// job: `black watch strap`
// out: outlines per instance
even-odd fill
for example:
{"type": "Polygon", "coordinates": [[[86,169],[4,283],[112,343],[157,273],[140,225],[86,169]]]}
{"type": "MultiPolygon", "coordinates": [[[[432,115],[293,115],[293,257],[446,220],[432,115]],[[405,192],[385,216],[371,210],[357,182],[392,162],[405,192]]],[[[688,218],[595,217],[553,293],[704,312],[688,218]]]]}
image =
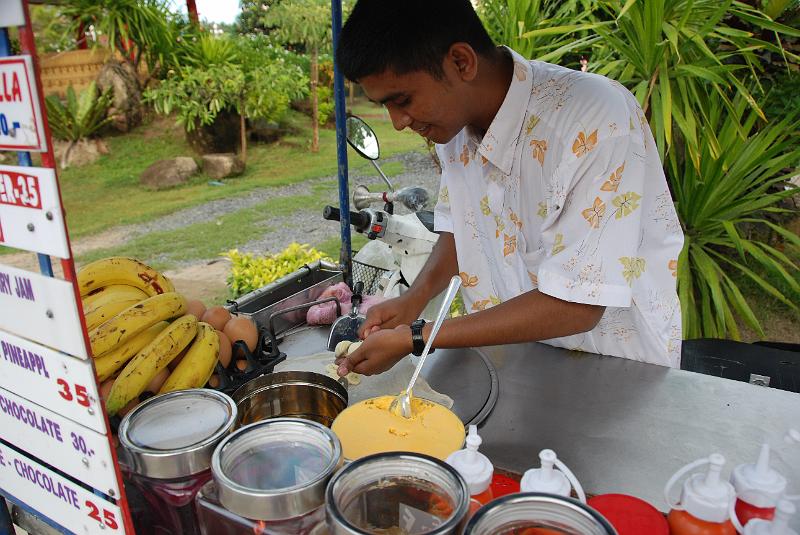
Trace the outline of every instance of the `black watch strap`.
{"type": "MultiPolygon", "coordinates": [[[[421,356],[424,350],[425,344],[422,333],[423,328],[427,322],[423,319],[419,319],[412,322],[411,327],[412,340],[413,348],[412,353],[417,356],[421,356]]],[[[432,353],[433,349],[429,352],[432,353]]]]}

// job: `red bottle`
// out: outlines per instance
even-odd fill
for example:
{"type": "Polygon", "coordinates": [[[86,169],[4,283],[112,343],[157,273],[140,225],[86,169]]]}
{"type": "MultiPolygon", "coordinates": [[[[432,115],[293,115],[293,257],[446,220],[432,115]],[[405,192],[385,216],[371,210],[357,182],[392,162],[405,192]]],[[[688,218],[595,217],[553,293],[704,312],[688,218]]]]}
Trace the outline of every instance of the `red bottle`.
{"type": "Polygon", "coordinates": [[[453,453],[447,458],[446,462],[455,468],[467,483],[471,498],[470,502],[469,515],[473,514],[482,506],[494,498],[491,486],[494,469],[490,460],[477,450],[482,441],[477,432],[477,426],[471,424],[466,439],[466,448],[453,453]]]}
{"type": "Polygon", "coordinates": [[[726,460],[719,454],[713,454],[707,458],[693,462],[679,470],[669,481],[665,489],[665,495],[672,509],[667,518],[671,535],[735,535],[736,531],[729,517],[729,510],[735,498],[735,492],[733,486],[719,477],[726,460]],[[706,464],[710,465],[706,474],[698,473],[693,474],[684,482],[680,504],[670,504],[669,491],[682,476],[706,464]]]}

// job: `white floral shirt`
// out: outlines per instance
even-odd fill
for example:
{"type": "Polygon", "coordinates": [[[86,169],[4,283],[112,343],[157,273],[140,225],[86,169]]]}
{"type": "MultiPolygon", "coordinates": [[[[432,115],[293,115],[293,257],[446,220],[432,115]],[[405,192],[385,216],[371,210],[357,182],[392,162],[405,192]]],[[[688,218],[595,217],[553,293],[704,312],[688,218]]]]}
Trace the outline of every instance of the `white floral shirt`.
{"type": "Polygon", "coordinates": [[[676,367],[680,365],[681,313],[676,290],[677,261],[684,239],[648,123],[634,96],[621,85],[606,78],[524,58],[512,51],[515,71],[505,100],[482,140],[467,127],[446,145],[436,146],[443,170],[435,218],[435,230],[454,233],[465,304],[469,313],[494,306],[533,289],[566,301],[606,306],[606,311],[596,327],[586,333],[543,341],[551,345],[676,367]]]}

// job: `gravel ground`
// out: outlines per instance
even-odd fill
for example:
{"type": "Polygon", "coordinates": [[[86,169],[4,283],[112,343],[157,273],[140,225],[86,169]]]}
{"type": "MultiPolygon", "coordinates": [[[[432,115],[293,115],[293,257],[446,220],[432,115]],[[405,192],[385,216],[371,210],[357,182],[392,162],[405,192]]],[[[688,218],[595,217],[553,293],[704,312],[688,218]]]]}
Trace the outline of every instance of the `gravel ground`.
{"type": "MultiPolygon", "coordinates": [[[[270,229],[262,238],[249,242],[238,250],[262,254],[278,252],[293,242],[318,244],[340,235],[340,227],[338,222],[324,220],[321,213],[323,205],[309,206],[308,209],[298,211],[289,216],[284,216],[267,219],[263,224],[270,229]]],[[[385,161],[401,161],[404,166],[404,172],[389,179],[396,188],[412,185],[421,186],[428,190],[433,200],[438,193],[439,177],[436,169],[428,154],[412,152],[396,156],[385,161]]],[[[338,207],[338,192],[335,188],[337,177],[326,177],[294,186],[263,192],[256,192],[256,195],[263,195],[262,199],[278,196],[303,194],[310,192],[310,185],[316,182],[330,183],[333,189],[331,197],[324,202],[338,207]]],[[[385,189],[385,185],[376,171],[371,175],[351,175],[350,180],[351,196],[353,187],[359,184],[364,184],[372,191],[381,191],[385,189]]],[[[407,213],[404,206],[396,206],[396,213],[407,213]]],[[[430,202],[428,209],[434,207],[430,202]]]]}

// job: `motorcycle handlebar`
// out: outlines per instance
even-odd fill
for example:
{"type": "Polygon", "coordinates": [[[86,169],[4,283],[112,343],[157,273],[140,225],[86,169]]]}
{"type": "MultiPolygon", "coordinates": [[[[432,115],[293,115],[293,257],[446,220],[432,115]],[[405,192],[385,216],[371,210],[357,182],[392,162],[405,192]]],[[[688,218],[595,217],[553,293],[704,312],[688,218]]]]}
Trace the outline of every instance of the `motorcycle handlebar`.
{"type": "MultiPolygon", "coordinates": [[[[363,212],[358,212],[350,211],[350,222],[353,227],[360,232],[362,232],[368,228],[371,222],[371,219],[369,215],[363,212]]],[[[329,205],[323,209],[323,219],[330,220],[341,221],[341,210],[329,205]]]]}

